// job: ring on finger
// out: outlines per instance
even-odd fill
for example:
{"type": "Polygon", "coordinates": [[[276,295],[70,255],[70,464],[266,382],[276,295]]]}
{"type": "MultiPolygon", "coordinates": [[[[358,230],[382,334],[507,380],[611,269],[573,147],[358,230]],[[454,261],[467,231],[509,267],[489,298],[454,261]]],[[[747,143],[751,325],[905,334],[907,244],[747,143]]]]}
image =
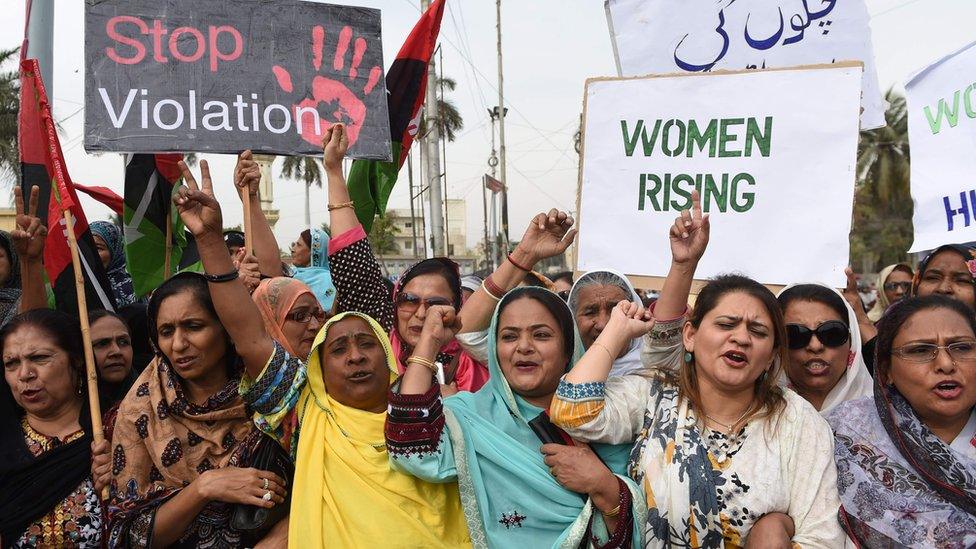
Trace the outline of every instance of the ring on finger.
{"type": "Polygon", "coordinates": [[[269,486],[269,479],[265,478],[263,480],[263,488],[264,490],[268,490],[269,486]]]}
{"type": "Polygon", "coordinates": [[[272,495],[271,491],[266,491],[262,498],[265,502],[266,501],[270,502],[272,499],[272,495]]]}

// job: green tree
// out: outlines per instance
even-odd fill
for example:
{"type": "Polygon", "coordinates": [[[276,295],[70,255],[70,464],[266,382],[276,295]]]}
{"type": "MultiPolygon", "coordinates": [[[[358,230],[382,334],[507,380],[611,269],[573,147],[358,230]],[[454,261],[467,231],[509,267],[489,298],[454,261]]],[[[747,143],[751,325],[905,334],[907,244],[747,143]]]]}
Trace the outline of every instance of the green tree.
{"type": "MultiPolygon", "coordinates": [[[[457,108],[453,101],[445,96],[441,98],[441,91],[448,92],[453,92],[456,88],[456,81],[450,78],[445,77],[437,79],[437,116],[438,130],[443,137],[449,142],[455,141],[458,132],[462,130],[464,126],[463,118],[457,108]]],[[[423,116],[420,121],[419,132],[421,136],[426,136],[427,132],[427,125],[426,116],[423,116]]]]}
{"type": "Polygon", "coordinates": [[[910,191],[910,155],[906,100],[902,94],[890,88],[885,97],[889,104],[886,114],[887,127],[861,132],[857,160],[857,183],[851,241],[852,264],[863,272],[876,272],[885,265],[908,260],[907,251],[913,239],[912,219],[913,207],[910,191]]]}
{"type": "Polygon", "coordinates": [[[373,224],[369,234],[369,242],[373,251],[377,256],[381,256],[385,254],[397,253],[399,249],[395,239],[400,232],[399,228],[395,224],[397,217],[394,213],[387,213],[385,216],[377,217],[373,224]]]}
{"type": "MultiPolygon", "coordinates": [[[[19,185],[20,178],[20,166],[17,139],[17,133],[19,102],[19,75],[18,70],[0,71],[0,179],[6,179],[12,176],[19,185]]],[[[0,67],[5,67],[9,62],[19,60],[19,48],[0,50],[0,67]]]]}

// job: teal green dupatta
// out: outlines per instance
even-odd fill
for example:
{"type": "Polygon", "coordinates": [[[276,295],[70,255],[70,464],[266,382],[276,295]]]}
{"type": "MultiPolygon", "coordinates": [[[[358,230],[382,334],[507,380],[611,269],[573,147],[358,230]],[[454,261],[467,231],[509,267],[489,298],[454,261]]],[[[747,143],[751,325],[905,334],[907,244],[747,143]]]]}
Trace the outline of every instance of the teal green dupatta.
{"type": "MultiPolygon", "coordinates": [[[[462,502],[474,547],[580,547],[594,509],[590,501],[584,502],[580,495],[564,488],[552,477],[540,451],[541,443],[527,423],[544,411],[514,394],[501,371],[497,355],[498,312],[507,299],[503,299],[494,313],[489,334],[489,359],[490,381],[476,393],[459,393],[444,400],[445,421],[453,454],[462,502]]],[[[615,474],[626,482],[631,491],[633,522],[633,547],[642,547],[641,528],[645,521],[646,503],[641,490],[624,472],[631,445],[594,445],[591,446],[615,474]]],[[[606,542],[609,535],[598,511],[593,521],[592,534],[606,542]]],[[[575,353],[566,371],[581,357],[582,347],[578,334],[575,338],[575,353]]],[[[550,292],[540,288],[531,288],[529,292],[550,292]]],[[[572,323],[572,316],[567,309],[567,317],[572,323]]]]}

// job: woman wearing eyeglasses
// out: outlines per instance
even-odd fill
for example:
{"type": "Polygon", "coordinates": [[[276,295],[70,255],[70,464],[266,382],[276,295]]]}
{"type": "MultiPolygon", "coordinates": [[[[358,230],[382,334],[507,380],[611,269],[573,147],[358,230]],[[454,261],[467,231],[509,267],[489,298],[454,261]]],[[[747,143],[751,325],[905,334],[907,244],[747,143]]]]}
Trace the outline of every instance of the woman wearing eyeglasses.
{"type": "Polygon", "coordinates": [[[877,282],[878,296],[874,306],[867,314],[868,318],[871,322],[877,323],[888,308],[905,297],[911,294],[912,283],[914,272],[907,264],[894,264],[886,267],[879,273],[877,282]]]}
{"type": "Polygon", "coordinates": [[[873,395],[841,404],[826,416],[835,432],[835,455],[842,506],[840,516],[845,531],[863,547],[922,547],[926,548],[971,547],[976,543],[976,322],[970,309],[958,301],[941,295],[899,301],[879,322],[876,349],[876,382],[873,395]]]}
{"type": "Polygon", "coordinates": [[[783,311],[787,332],[789,359],[780,381],[791,388],[823,414],[843,402],[871,394],[872,378],[862,357],[861,337],[855,312],[839,292],[822,284],[800,284],[786,287],[777,298],[783,311]]]}
{"type": "Polygon", "coordinates": [[[276,277],[262,281],[252,295],[252,299],[258,307],[267,333],[280,344],[290,355],[306,360],[316,336],[327,317],[311,288],[301,281],[284,277],[276,277]]]}

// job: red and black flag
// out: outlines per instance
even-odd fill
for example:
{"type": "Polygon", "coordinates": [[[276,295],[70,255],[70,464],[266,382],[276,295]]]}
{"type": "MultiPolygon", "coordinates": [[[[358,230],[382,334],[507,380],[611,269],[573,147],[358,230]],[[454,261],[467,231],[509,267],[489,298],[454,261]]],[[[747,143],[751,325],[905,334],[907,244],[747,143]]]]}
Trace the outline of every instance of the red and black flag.
{"type": "Polygon", "coordinates": [[[350,196],[354,202],[358,219],[368,234],[376,215],[382,215],[385,211],[388,200],[417,131],[426,91],[429,62],[438,37],[446,0],[435,0],[421,17],[407,38],[386,76],[393,162],[357,159],[353,162],[347,179],[350,196]]]}
{"type": "Polygon", "coordinates": [[[123,213],[127,267],[132,278],[136,297],[146,296],[164,281],[170,274],[184,270],[199,271],[199,256],[191,236],[184,230],[182,222],[172,202],[173,191],[179,184],[181,173],[177,163],[184,158],[181,154],[133,154],[126,157],[124,201],[123,213]],[[171,227],[170,232],[173,243],[170,248],[171,258],[170,267],[171,273],[165,273],[167,223],[171,227]]]}
{"type": "Polygon", "coordinates": [[[91,236],[87,220],[67,171],[37,59],[22,59],[20,67],[20,106],[18,135],[24,196],[29,196],[31,187],[35,185],[39,187],[39,204],[48,204],[46,210],[42,207],[37,214],[48,229],[43,260],[46,271],[54,292],[57,308],[70,314],[78,315],[78,307],[71,253],[63,212],[68,210],[72,214],[80,261],[82,266],[88,308],[114,310],[115,304],[110,285],[91,236]]]}

